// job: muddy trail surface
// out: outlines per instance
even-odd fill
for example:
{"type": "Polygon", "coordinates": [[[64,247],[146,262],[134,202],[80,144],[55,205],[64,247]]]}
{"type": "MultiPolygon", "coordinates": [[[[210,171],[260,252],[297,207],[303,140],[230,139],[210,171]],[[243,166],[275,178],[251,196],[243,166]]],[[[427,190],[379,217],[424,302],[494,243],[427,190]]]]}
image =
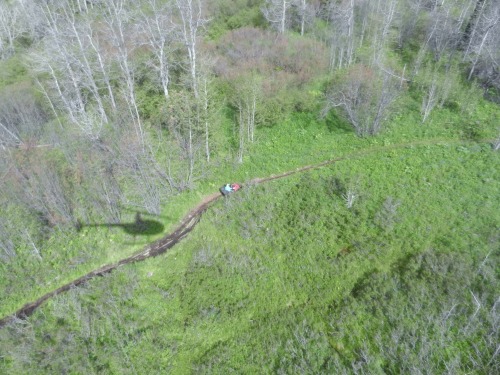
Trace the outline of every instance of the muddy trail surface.
{"type": "MultiPolygon", "coordinates": [[[[183,218],[175,230],[169,234],[153,243],[148,245],[140,251],[115,263],[105,265],[86,274],[44,295],[35,301],[26,304],[19,309],[13,314],[0,319],[0,328],[18,319],[25,319],[31,315],[36,309],[49,299],[73,288],[77,287],[98,276],[102,276],[112,271],[121,266],[159,255],[164,253],[175,245],[189,233],[199,221],[202,215],[209,207],[214,202],[223,196],[218,192],[207,196],[183,218]]],[[[263,178],[255,178],[244,183],[242,187],[260,184],[315,169],[344,160],[362,157],[378,152],[418,146],[442,144],[447,145],[458,143],[467,143],[467,141],[439,139],[433,139],[431,140],[425,140],[408,143],[377,147],[355,152],[338,158],[332,159],[316,164],[301,167],[279,174],[273,175],[263,178]]]]}

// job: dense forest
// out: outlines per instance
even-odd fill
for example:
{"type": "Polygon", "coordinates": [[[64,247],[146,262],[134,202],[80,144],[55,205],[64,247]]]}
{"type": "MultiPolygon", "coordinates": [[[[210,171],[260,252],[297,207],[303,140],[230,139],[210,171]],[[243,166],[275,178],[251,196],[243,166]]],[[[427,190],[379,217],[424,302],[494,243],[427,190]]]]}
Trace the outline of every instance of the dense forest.
{"type": "Polygon", "coordinates": [[[496,0],[1,0],[0,5],[0,289],[0,374],[129,374],[172,373],[383,374],[499,374],[500,365],[500,2],[496,0]],[[170,233],[193,207],[228,181],[243,183],[243,189],[213,203],[190,234],[165,254],[119,268],[50,299],[29,316],[14,315],[20,307],[104,265],[115,263],[170,233]],[[322,166],[260,184],[258,179],[297,170],[308,165],[322,166]]]}

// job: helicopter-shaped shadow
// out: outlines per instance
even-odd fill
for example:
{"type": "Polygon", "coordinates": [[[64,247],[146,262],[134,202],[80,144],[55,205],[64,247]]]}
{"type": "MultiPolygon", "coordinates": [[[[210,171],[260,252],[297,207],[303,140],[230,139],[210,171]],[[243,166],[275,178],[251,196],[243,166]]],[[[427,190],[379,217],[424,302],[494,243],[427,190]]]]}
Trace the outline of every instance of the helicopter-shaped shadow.
{"type": "Polygon", "coordinates": [[[143,219],[140,212],[136,212],[134,222],[128,223],[108,223],[86,224],[80,224],[78,230],[80,230],[84,227],[103,227],[110,228],[117,227],[121,228],[126,233],[133,236],[135,241],[136,236],[149,236],[161,233],[165,230],[165,226],[160,222],[156,220],[148,219],[143,219]]]}

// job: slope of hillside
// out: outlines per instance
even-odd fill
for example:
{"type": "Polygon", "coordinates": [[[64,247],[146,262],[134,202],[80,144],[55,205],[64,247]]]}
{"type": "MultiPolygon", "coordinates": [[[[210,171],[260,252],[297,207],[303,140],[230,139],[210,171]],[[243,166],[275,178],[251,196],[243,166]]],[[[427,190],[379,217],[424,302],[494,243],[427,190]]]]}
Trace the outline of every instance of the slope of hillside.
{"type": "Polygon", "coordinates": [[[29,324],[16,323],[1,333],[4,348],[15,339],[30,345],[32,355],[11,350],[3,366],[7,369],[28,369],[31,363],[43,363],[48,372],[67,370],[109,372],[159,372],[250,372],[262,369],[266,372],[366,371],[373,372],[420,368],[440,372],[447,368],[493,374],[498,367],[495,352],[498,310],[498,240],[499,155],[486,144],[432,145],[378,152],[340,162],[317,171],[245,189],[210,208],[188,240],[180,243],[170,253],[126,268],[59,297],[37,312],[29,324]],[[35,360],[42,352],[45,359],[35,360]],[[32,360],[21,360],[23,354],[32,360]]]}

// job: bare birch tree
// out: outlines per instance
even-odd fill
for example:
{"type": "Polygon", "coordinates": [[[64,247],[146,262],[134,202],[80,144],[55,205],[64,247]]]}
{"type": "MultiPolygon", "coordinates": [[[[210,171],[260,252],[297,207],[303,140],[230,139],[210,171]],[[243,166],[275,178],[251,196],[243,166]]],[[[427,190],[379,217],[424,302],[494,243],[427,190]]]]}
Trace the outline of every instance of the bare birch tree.
{"type": "Polygon", "coordinates": [[[20,3],[16,2],[10,3],[5,1],[0,3],[0,58],[10,57],[14,52],[15,48],[14,44],[15,40],[29,30],[29,22],[33,22],[35,20],[29,20],[24,13],[20,3]]]}
{"type": "Polygon", "coordinates": [[[475,0],[474,9],[470,18],[467,24],[462,37],[462,46],[466,46],[464,55],[467,56],[467,54],[471,44],[470,44],[475,35],[477,24],[478,26],[478,21],[483,12],[485,7],[488,2],[487,0],[475,0]]]}
{"type": "Polygon", "coordinates": [[[239,163],[243,162],[243,156],[245,148],[245,144],[254,142],[256,123],[256,114],[261,101],[262,93],[261,81],[258,75],[254,72],[250,72],[249,74],[241,76],[235,83],[234,92],[233,103],[237,109],[238,113],[238,136],[239,140],[238,157],[239,163]]]}
{"type": "Polygon", "coordinates": [[[4,218],[0,217],[0,261],[7,262],[17,256],[16,247],[14,243],[15,237],[12,233],[12,228],[9,228],[9,224],[4,218]]]}
{"type": "Polygon", "coordinates": [[[4,58],[8,56],[13,53],[14,49],[14,41],[15,37],[13,24],[15,24],[16,18],[16,10],[10,6],[5,1],[0,4],[0,57],[4,58]]]}
{"type": "Polygon", "coordinates": [[[439,61],[442,55],[454,51],[460,44],[462,36],[462,28],[465,23],[472,4],[471,0],[450,0],[439,4],[435,3],[428,15],[429,21],[426,26],[427,31],[425,39],[420,48],[415,64],[415,71],[417,72],[425,57],[428,52],[432,52],[436,61],[439,61]]]}
{"type": "Polygon", "coordinates": [[[131,12],[131,0],[103,0],[102,6],[104,7],[104,21],[106,25],[106,29],[109,40],[116,52],[116,56],[125,84],[123,91],[123,95],[128,105],[130,114],[133,121],[136,134],[142,145],[144,150],[145,146],[144,133],[142,122],[140,115],[136,96],[134,72],[131,62],[130,53],[137,47],[137,43],[134,37],[134,29],[133,25],[135,21],[131,12]]]}
{"type": "Polygon", "coordinates": [[[202,16],[202,5],[200,0],[176,0],[176,2],[181,22],[180,29],[180,38],[187,49],[189,61],[189,68],[191,84],[195,97],[198,98],[197,60],[198,44],[197,38],[200,29],[209,21],[202,16]]]}
{"type": "Polygon", "coordinates": [[[500,132],[499,130],[499,134],[493,144],[493,150],[495,151],[499,151],[500,149],[500,132]]]}
{"type": "Polygon", "coordinates": [[[500,46],[500,4],[497,3],[484,10],[482,8],[475,25],[475,26],[471,32],[470,41],[464,55],[464,59],[471,59],[471,67],[469,71],[468,79],[470,80],[473,76],[477,67],[481,60],[487,61],[493,66],[496,62],[497,69],[500,62],[500,54],[498,50],[500,46]]]}
{"type": "Polygon", "coordinates": [[[303,0],[293,0],[293,7],[295,8],[296,18],[296,22],[299,26],[300,34],[303,35],[306,29],[314,20],[314,18],[319,8],[319,1],[303,0]]]}
{"type": "Polygon", "coordinates": [[[89,49],[91,49],[95,60],[95,71],[99,72],[103,83],[104,83],[113,114],[116,114],[117,106],[116,95],[111,83],[112,79],[112,56],[108,53],[106,53],[105,48],[101,45],[104,44],[101,40],[105,38],[104,36],[90,28],[90,34],[86,34],[89,44],[89,49]]]}
{"type": "Polygon", "coordinates": [[[442,107],[449,97],[456,82],[460,79],[457,66],[454,64],[449,63],[449,57],[443,56],[440,61],[431,63],[424,65],[415,80],[420,83],[422,88],[423,94],[421,109],[422,123],[426,122],[427,118],[435,107],[442,107]]]}
{"type": "Polygon", "coordinates": [[[80,80],[81,89],[88,91],[91,95],[97,107],[97,113],[99,114],[101,123],[108,123],[109,121],[105,108],[103,99],[98,86],[96,74],[98,70],[91,61],[94,56],[88,55],[92,50],[89,43],[89,38],[92,34],[93,20],[85,16],[79,15],[79,20],[76,19],[78,10],[70,4],[62,9],[65,21],[63,33],[67,34],[68,44],[71,43],[77,47],[71,51],[73,60],[82,77],[80,80]]]}
{"type": "Polygon", "coordinates": [[[146,36],[146,43],[151,50],[153,58],[149,63],[157,74],[166,100],[169,95],[170,75],[170,71],[172,63],[172,54],[176,53],[175,30],[172,18],[172,10],[169,3],[164,4],[160,4],[159,0],[148,0],[147,5],[147,13],[141,12],[139,27],[146,36]]]}
{"type": "Polygon", "coordinates": [[[359,38],[359,46],[368,46],[371,54],[370,60],[370,64],[375,65],[382,64],[385,53],[393,38],[393,28],[396,18],[397,0],[390,0],[386,1],[380,0],[374,1],[362,1],[354,2],[355,14],[357,15],[356,26],[360,25],[359,38]]]}
{"type": "Polygon", "coordinates": [[[199,82],[198,85],[199,89],[198,108],[197,110],[199,119],[200,127],[204,128],[205,148],[205,157],[207,162],[210,162],[212,150],[211,141],[213,134],[216,123],[216,117],[221,108],[222,104],[218,103],[214,89],[215,78],[213,72],[213,68],[216,63],[214,59],[205,55],[200,66],[198,78],[199,82]]]}
{"type": "Polygon", "coordinates": [[[290,22],[290,16],[289,11],[292,4],[293,0],[266,0],[266,4],[262,11],[266,19],[272,26],[275,29],[281,34],[284,34],[288,27],[290,22]]]}
{"type": "Polygon", "coordinates": [[[330,28],[329,34],[330,54],[330,70],[339,69],[351,65],[353,61],[355,48],[354,15],[354,0],[346,0],[339,3],[335,2],[330,2],[329,5],[329,16],[328,16],[330,28]]]}
{"type": "Polygon", "coordinates": [[[380,71],[376,71],[361,65],[352,68],[343,81],[328,94],[327,99],[327,105],[324,113],[328,112],[331,108],[339,107],[358,135],[363,136],[375,135],[381,130],[384,123],[388,116],[391,106],[397,97],[400,88],[399,81],[390,75],[380,71]]]}
{"type": "Polygon", "coordinates": [[[81,122],[85,124],[85,113],[95,111],[104,123],[109,121],[109,108],[114,113],[116,109],[115,95],[111,86],[110,67],[112,63],[110,58],[106,54],[100,44],[100,31],[103,27],[96,27],[94,16],[81,11],[83,7],[82,2],[78,3],[65,0],[61,1],[51,1],[42,4],[37,8],[44,18],[44,39],[38,51],[34,52],[32,56],[32,65],[34,70],[41,73],[45,72],[50,75],[58,93],[65,93],[69,90],[67,85],[60,85],[68,79],[71,79],[71,94],[68,99],[59,94],[64,105],[63,111],[68,113],[73,123],[81,122]],[[101,92],[103,81],[107,92],[107,97],[101,92]],[[76,97],[76,102],[70,103],[69,98],[76,97]],[[84,96],[80,92],[90,93],[84,96]],[[106,102],[110,100],[110,105],[106,102]]]}
{"type": "Polygon", "coordinates": [[[38,49],[32,51],[30,58],[32,68],[35,72],[48,75],[49,79],[44,81],[50,88],[42,91],[55,94],[55,98],[50,101],[52,106],[60,110],[69,117],[70,122],[78,127],[83,134],[91,139],[97,139],[104,123],[108,120],[102,99],[97,86],[94,70],[89,61],[86,47],[80,36],[80,27],[72,17],[74,11],[67,2],[56,2],[52,1],[40,5],[39,11],[44,18],[44,38],[38,49]],[[76,34],[79,39],[75,47],[74,38],[76,34]],[[97,110],[93,109],[94,105],[97,105],[97,110]]]}
{"type": "Polygon", "coordinates": [[[203,154],[204,136],[204,130],[199,121],[199,98],[194,97],[194,92],[184,91],[171,92],[169,101],[168,101],[165,115],[169,133],[171,137],[168,141],[170,145],[170,149],[165,150],[169,159],[168,166],[168,170],[165,174],[174,188],[179,191],[191,188],[195,180],[199,178],[200,174],[200,150],[203,154]],[[172,158],[175,160],[171,163],[172,158]]]}

